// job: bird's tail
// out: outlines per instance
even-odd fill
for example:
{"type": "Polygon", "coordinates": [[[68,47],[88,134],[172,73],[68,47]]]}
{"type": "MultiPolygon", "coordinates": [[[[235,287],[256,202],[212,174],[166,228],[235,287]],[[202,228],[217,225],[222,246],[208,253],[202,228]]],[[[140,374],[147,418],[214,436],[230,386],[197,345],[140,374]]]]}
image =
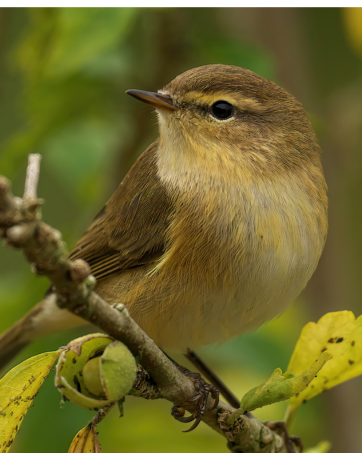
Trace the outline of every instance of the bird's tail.
{"type": "Polygon", "coordinates": [[[83,324],[85,321],[72,314],[66,310],[62,310],[58,308],[55,302],[55,295],[50,293],[21,319],[17,322],[0,336],[0,370],[4,367],[28,344],[38,338],[49,335],[53,333],[83,324]]]}
{"type": "Polygon", "coordinates": [[[7,365],[9,361],[17,355],[32,339],[32,331],[33,319],[39,310],[39,304],[33,308],[27,315],[17,322],[0,336],[0,369],[7,365]]]}

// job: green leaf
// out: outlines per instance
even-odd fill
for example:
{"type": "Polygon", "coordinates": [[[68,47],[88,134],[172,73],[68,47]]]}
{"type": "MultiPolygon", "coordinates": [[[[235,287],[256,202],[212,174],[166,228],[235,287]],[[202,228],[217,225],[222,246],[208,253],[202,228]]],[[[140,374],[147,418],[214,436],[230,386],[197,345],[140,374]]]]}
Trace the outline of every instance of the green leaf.
{"type": "Polygon", "coordinates": [[[86,203],[98,201],[103,195],[103,189],[106,185],[105,175],[116,150],[117,137],[121,128],[109,121],[89,117],[84,121],[75,121],[69,125],[59,129],[57,134],[45,142],[46,154],[43,164],[45,168],[50,170],[59,183],[66,181],[64,188],[82,207],[86,203]]]}
{"type": "Polygon", "coordinates": [[[53,41],[47,64],[47,74],[53,76],[68,76],[80,70],[91,61],[109,49],[119,44],[132,28],[133,22],[138,12],[135,8],[63,8],[59,10],[57,29],[53,37],[53,41]]]}
{"type": "Polygon", "coordinates": [[[62,351],[54,351],[41,354],[30,358],[20,364],[8,372],[0,381],[0,447],[2,453],[7,452],[14,439],[16,434],[19,430],[22,421],[32,402],[50,371],[55,361],[59,356],[62,351]]]}
{"type": "Polygon", "coordinates": [[[241,401],[239,410],[237,411],[228,419],[228,423],[232,424],[236,419],[240,415],[247,411],[251,411],[264,406],[288,399],[298,394],[305,389],[324,365],[332,356],[328,351],[324,351],[320,356],[311,366],[311,367],[296,377],[292,372],[288,371],[283,374],[280,368],[276,369],[266,382],[252,389],[244,395],[241,401]]]}

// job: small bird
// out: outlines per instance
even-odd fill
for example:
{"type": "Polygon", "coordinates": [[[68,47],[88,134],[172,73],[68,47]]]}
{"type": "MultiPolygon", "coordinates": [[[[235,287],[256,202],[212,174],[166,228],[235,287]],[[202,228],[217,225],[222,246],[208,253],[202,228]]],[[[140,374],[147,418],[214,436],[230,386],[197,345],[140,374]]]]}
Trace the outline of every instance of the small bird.
{"type": "MultiPolygon", "coordinates": [[[[327,228],[327,189],[321,164],[321,151],[311,124],[303,107],[296,99],[276,84],[246,69],[233,66],[216,64],[198,67],[184,72],[158,92],[130,90],[126,93],[156,108],[159,124],[160,137],[143,152],[72,252],[71,259],[81,258],[88,262],[97,281],[96,292],[109,303],[124,303],[137,323],[165,351],[187,352],[207,344],[226,341],[235,336],[254,329],[282,313],[305,286],[315,270],[326,240],[327,228]]],[[[21,320],[0,337],[0,364],[4,363],[26,344],[38,337],[81,324],[83,320],[56,306],[54,293],[50,293],[21,320]]]]}

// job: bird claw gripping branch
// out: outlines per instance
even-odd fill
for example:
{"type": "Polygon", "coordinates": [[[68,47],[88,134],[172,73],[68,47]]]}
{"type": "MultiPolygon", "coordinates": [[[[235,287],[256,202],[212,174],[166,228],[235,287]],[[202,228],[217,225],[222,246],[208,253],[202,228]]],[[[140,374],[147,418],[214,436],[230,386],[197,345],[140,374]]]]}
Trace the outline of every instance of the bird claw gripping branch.
{"type": "Polygon", "coordinates": [[[199,373],[190,372],[187,368],[178,365],[179,370],[194,383],[197,394],[190,400],[197,402],[197,405],[194,413],[186,418],[184,415],[185,411],[182,407],[173,405],[171,412],[171,415],[177,420],[184,423],[187,423],[195,420],[192,426],[184,432],[189,432],[195,429],[199,424],[202,419],[206,409],[209,393],[215,402],[210,409],[211,411],[217,407],[219,400],[219,388],[205,382],[199,373]]]}

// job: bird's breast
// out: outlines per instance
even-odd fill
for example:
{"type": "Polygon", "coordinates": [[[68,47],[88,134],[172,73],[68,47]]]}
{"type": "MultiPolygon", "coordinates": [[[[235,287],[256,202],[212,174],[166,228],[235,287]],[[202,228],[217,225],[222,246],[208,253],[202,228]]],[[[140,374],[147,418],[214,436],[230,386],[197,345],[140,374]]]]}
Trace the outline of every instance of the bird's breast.
{"type": "MultiPolygon", "coordinates": [[[[225,340],[243,332],[254,329],[284,311],[288,304],[300,293],[315,270],[324,245],[327,226],[325,209],[298,184],[298,178],[281,179],[273,181],[251,180],[241,181],[237,184],[228,182],[194,186],[194,190],[180,191],[175,202],[175,211],[169,230],[166,252],[155,270],[160,282],[169,287],[176,285],[180,288],[177,300],[178,326],[183,325],[181,338],[175,339],[175,343],[188,343],[186,347],[196,347],[200,345],[225,340]]],[[[176,329],[171,325],[170,333],[165,328],[159,334],[161,343],[169,343],[171,331],[176,329]]]]}

